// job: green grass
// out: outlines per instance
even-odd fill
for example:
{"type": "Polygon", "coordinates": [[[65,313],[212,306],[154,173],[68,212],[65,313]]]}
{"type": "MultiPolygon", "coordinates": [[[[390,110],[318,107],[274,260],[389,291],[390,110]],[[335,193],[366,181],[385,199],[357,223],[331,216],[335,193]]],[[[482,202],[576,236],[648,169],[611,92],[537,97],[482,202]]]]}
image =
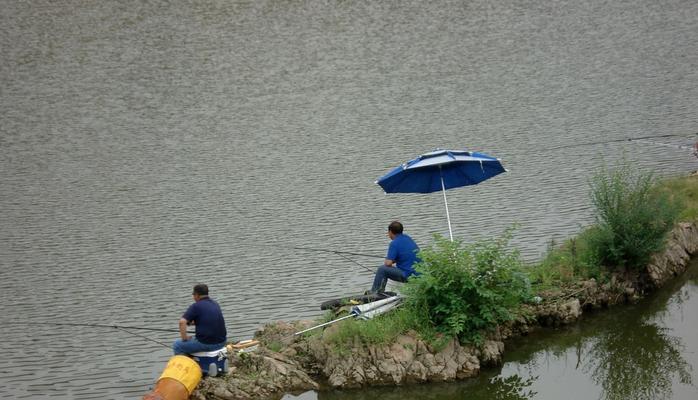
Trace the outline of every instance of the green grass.
{"type": "Polygon", "coordinates": [[[692,175],[694,176],[679,177],[662,180],[657,187],[657,190],[663,191],[672,197],[678,200],[682,205],[682,209],[678,219],[681,221],[694,221],[698,220],[698,175],[692,175]]]}
{"type": "Polygon", "coordinates": [[[324,340],[335,345],[339,349],[350,347],[357,340],[364,344],[381,344],[394,342],[399,336],[411,330],[422,332],[420,335],[428,339],[432,339],[437,337],[436,331],[430,326],[421,326],[420,321],[410,309],[402,306],[392,311],[369,320],[365,320],[349,319],[339,322],[336,328],[327,330],[324,336],[324,340]]]}
{"type": "Polygon", "coordinates": [[[604,271],[594,257],[589,238],[594,235],[597,227],[591,226],[582,231],[578,236],[568,239],[558,246],[555,242],[551,242],[544,257],[540,262],[529,265],[527,271],[535,293],[543,291],[569,286],[579,281],[594,278],[598,280],[604,277],[604,271]]]}

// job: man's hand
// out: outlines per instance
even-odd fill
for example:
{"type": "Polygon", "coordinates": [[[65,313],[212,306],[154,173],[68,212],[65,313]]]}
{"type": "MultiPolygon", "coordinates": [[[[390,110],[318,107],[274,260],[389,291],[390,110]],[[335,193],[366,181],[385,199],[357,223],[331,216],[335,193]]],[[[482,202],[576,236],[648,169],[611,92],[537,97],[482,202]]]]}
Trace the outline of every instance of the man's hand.
{"type": "Polygon", "coordinates": [[[191,339],[191,338],[192,337],[187,334],[187,326],[188,322],[185,318],[180,318],[179,323],[179,330],[182,341],[187,341],[191,339]]]}

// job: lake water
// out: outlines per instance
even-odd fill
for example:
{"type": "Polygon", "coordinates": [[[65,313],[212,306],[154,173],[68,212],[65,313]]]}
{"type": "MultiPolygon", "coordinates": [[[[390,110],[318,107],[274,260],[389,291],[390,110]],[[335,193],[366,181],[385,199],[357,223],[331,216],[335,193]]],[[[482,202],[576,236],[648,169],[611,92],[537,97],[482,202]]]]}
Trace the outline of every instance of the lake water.
{"type": "Polygon", "coordinates": [[[300,247],[350,251],[381,257],[387,245],[386,226],[397,218],[423,247],[429,244],[433,234],[448,235],[442,195],[385,195],[373,181],[398,164],[437,147],[478,150],[501,158],[509,172],[479,185],[447,192],[455,237],[466,239],[496,235],[515,223],[520,224],[513,242],[529,262],[538,259],[551,241],[564,239],[593,221],[587,181],[604,162],[613,165],[619,158],[664,177],[685,174],[698,168],[690,149],[698,136],[698,3],[692,1],[531,1],[355,2],[271,1],[139,2],[43,1],[0,1],[0,283],[2,306],[0,396],[8,398],[138,398],[152,385],[170,355],[167,345],[177,333],[52,325],[59,322],[172,328],[189,303],[192,284],[205,281],[223,308],[232,338],[245,339],[266,321],[316,317],[321,301],[366,290],[373,276],[355,263],[374,268],[380,259],[356,256],[350,261],[335,254],[294,249],[300,247]]]}

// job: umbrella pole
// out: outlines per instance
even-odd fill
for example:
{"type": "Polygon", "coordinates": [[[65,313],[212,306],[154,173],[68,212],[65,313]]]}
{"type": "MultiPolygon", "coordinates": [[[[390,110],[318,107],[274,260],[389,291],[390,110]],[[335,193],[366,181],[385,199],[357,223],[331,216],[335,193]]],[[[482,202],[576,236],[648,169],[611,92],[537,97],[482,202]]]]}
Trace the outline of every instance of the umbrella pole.
{"type": "Polygon", "coordinates": [[[441,178],[441,182],[443,197],[444,199],[447,216],[450,240],[453,242],[453,238],[451,224],[450,217],[447,200],[446,196],[446,192],[444,182],[443,175],[441,172],[441,167],[438,168],[440,168],[441,178]]]}

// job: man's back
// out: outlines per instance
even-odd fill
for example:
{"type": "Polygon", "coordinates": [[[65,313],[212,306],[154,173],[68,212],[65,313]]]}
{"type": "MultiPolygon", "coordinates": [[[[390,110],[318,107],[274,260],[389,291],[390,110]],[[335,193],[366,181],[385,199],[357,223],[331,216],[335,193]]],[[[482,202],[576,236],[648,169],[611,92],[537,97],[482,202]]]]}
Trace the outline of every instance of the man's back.
{"type": "Polygon", "coordinates": [[[219,304],[212,299],[206,297],[192,304],[182,317],[190,321],[194,321],[196,328],[196,339],[203,343],[211,344],[225,342],[227,334],[225,326],[225,322],[219,304]]]}
{"type": "Polygon", "coordinates": [[[391,241],[386,258],[395,261],[397,268],[401,270],[406,277],[407,277],[415,273],[414,266],[413,268],[414,263],[419,261],[417,254],[419,248],[412,238],[406,234],[399,234],[391,241]]]}

